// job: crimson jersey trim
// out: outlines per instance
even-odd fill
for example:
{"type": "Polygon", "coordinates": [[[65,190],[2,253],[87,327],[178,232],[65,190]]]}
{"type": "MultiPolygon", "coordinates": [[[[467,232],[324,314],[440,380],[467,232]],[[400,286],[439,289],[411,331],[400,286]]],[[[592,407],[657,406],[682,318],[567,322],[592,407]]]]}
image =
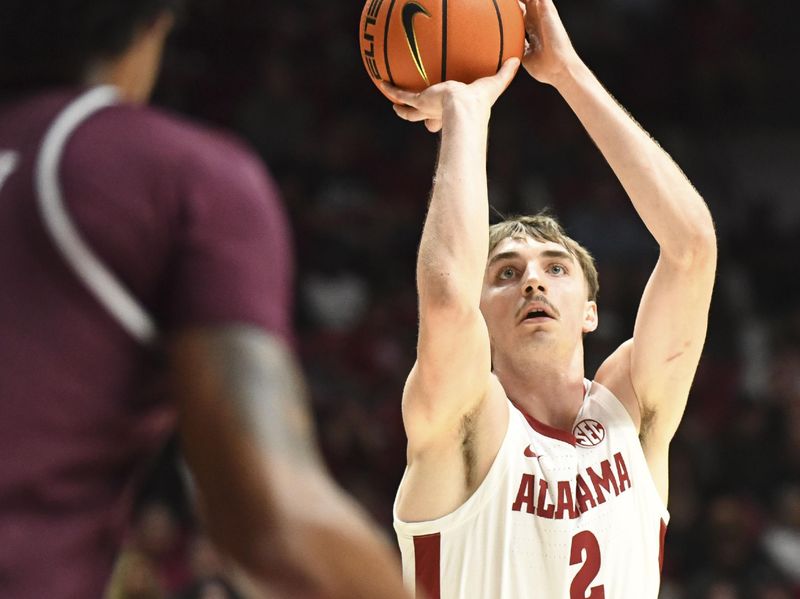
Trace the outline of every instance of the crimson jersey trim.
{"type": "Polygon", "coordinates": [[[413,537],[415,562],[415,589],[417,597],[425,596],[429,599],[440,599],[440,569],[441,547],[441,533],[427,534],[413,537]]]}
{"type": "Polygon", "coordinates": [[[541,422],[528,414],[517,403],[511,402],[522,414],[533,429],[537,432],[545,436],[576,446],[577,441],[574,435],[569,432],[559,429],[541,422]]]}

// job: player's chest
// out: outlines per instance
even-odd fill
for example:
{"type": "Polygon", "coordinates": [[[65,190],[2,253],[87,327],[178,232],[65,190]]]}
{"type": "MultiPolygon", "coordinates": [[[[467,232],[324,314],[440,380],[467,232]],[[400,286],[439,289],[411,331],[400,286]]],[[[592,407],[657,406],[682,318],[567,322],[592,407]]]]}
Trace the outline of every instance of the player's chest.
{"type": "Polygon", "coordinates": [[[631,464],[639,463],[633,454],[638,448],[632,447],[629,438],[593,421],[585,425],[585,431],[576,424],[575,445],[547,437],[534,432],[519,436],[507,472],[512,511],[543,519],[558,520],[576,520],[611,503],[618,504],[618,498],[630,492],[633,486],[631,464]]]}

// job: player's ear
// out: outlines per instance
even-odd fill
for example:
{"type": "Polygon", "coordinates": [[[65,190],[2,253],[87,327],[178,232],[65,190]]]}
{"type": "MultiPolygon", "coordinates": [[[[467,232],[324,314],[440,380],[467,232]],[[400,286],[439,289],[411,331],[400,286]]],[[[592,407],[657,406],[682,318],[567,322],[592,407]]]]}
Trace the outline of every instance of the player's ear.
{"type": "Polygon", "coordinates": [[[587,301],[585,304],[582,332],[585,334],[595,331],[599,323],[599,319],[596,301],[587,301]]]}

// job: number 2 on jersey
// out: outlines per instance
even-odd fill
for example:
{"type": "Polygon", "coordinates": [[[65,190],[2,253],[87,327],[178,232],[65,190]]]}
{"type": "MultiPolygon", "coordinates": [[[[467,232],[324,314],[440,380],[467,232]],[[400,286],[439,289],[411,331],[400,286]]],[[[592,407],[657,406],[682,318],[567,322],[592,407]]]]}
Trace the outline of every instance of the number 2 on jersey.
{"type": "Polygon", "coordinates": [[[17,166],[18,158],[18,153],[11,151],[4,151],[0,150],[0,189],[1,189],[6,180],[12,173],[17,166]]]}
{"type": "Polygon", "coordinates": [[[572,538],[570,553],[570,565],[583,564],[571,582],[570,589],[570,599],[605,599],[604,585],[599,585],[589,588],[599,572],[601,561],[600,547],[596,537],[590,531],[581,531],[572,538]]]}

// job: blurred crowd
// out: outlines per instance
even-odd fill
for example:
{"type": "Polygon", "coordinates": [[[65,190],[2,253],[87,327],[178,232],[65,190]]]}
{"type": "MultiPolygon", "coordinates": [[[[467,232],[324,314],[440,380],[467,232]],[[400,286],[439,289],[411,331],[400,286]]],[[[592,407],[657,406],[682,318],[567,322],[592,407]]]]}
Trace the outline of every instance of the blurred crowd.
{"type": "MultiPolygon", "coordinates": [[[[662,599],[787,599],[800,597],[800,292],[800,201],[800,125],[793,31],[800,10],[794,5],[773,0],[560,0],[557,5],[578,51],[612,93],[674,157],[709,202],[719,232],[720,262],[707,343],[686,414],[671,451],[670,513],[662,589],[662,599]]],[[[293,222],[298,265],[296,282],[298,349],[304,363],[324,454],[335,477],[390,531],[393,497],[406,460],[399,399],[414,357],[416,332],[415,256],[436,157],[437,139],[420,127],[399,121],[368,77],[358,54],[359,4],[315,0],[280,2],[202,0],[190,5],[170,48],[156,103],[238,132],[262,155],[279,183],[293,222]]],[[[497,214],[530,213],[548,207],[597,258],[600,275],[600,328],[586,339],[587,375],[631,333],[638,302],[658,251],[603,159],[557,94],[521,73],[495,107],[490,133],[489,170],[491,204],[497,214]]],[[[153,583],[152,593],[117,597],[236,597],[223,581],[225,566],[192,523],[181,496],[160,473],[143,502],[118,577],[153,583]]]]}

